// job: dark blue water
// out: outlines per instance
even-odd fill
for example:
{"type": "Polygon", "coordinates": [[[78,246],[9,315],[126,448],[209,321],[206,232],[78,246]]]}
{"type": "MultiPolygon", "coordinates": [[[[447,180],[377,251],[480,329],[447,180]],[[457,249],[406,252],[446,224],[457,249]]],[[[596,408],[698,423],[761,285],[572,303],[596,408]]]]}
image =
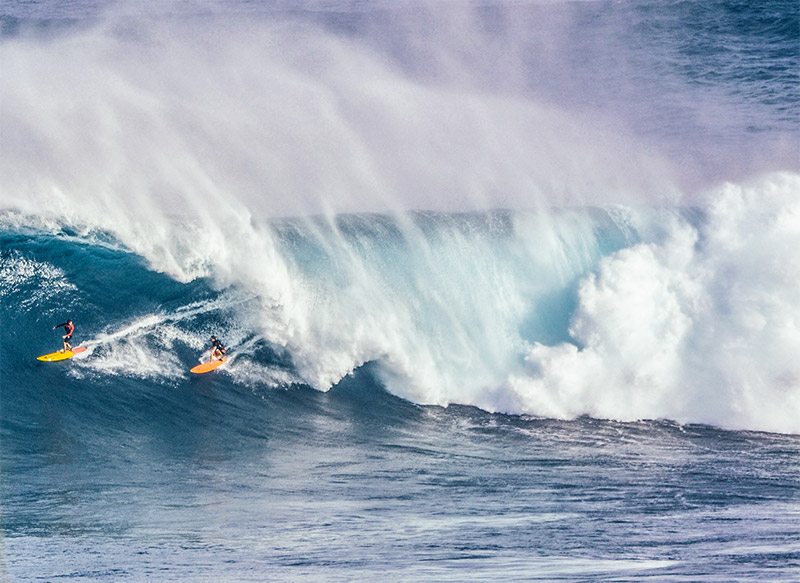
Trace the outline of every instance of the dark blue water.
{"type": "Polygon", "coordinates": [[[422,409],[382,394],[366,397],[359,378],[326,394],[305,390],[262,395],[232,391],[215,383],[160,395],[122,396],[130,387],[120,384],[114,398],[98,406],[98,393],[83,394],[71,383],[56,390],[43,390],[29,417],[40,425],[24,435],[38,446],[4,447],[4,505],[7,565],[13,579],[185,580],[342,579],[388,577],[395,579],[460,580],[466,578],[548,580],[740,580],[768,575],[770,580],[793,580],[798,571],[797,438],[747,433],[726,433],[707,427],[680,427],[667,423],[621,424],[583,420],[568,423],[492,416],[473,409],[422,409]],[[98,413],[87,415],[87,400],[98,413]],[[67,402],[63,389],[74,391],[67,402]]]}
{"type": "Polygon", "coordinates": [[[800,384],[797,280],[799,276],[800,19],[796,2],[482,3],[465,6],[325,2],[275,5],[198,3],[0,2],[0,54],[15,66],[0,116],[0,581],[512,580],[571,581],[800,581],[800,384]],[[637,149],[613,151],[610,160],[659,151],[681,186],[731,181],[726,187],[677,203],[644,185],[629,207],[602,204],[587,194],[609,185],[603,158],[585,175],[588,150],[558,131],[540,141],[493,144],[532,163],[521,170],[457,140],[459,125],[391,124],[407,101],[435,106],[448,94],[454,105],[436,110],[441,118],[485,112],[484,126],[507,123],[505,107],[527,100],[581,124],[635,137],[637,149]],[[529,190],[474,205],[458,178],[476,170],[489,184],[514,175],[529,190]],[[570,170],[557,164],[544,179],[532,171],[551,162],[547,151],[573,151],[586,205],[558,207],[570,170]],[[432,175],[454,177],[446,189],[423,193],[431,182],[404,182],[412,156],[399,134],[435,156],[432,175]],[[386,207],[416,212],[335,214],[329,210],[365,183],[381,192],[386,207]],[[42,364],[34,358],[61,346],[56,324],[69,318],[77,323],[75,342],[89,348],[84,358],[42,364]],[[233,359],[214,374],[193,377],[187,370],[204,357],[210,333],[231,345],[233,359]],[[274,219],[272,199],[317,201],[313,215],[274,219]],[[327,79],[326,62],[297,56],[326,53],[312,42],[315,29],[340,60],[331,61],[345,81],[327,79]],[[352,138],[343,174],[325,120],[352,138]],[[392,85],[362,85],[377,60],[392,85]],[[281,102],[254,98],[274,85],[294,98],[281,102]],[[295,96],[321,95],[325,107],[307,109],[295,96]],[[57,76],[88,72],[66,91],[57,76]],[[374,141],[370,124],[396,132],[374,141]],[[526,210],[495,210],[511,200],[526,210]],[[160,42],[170,50],[149,62],[160,42]],[[128,51],[139,47],[143,67],[128,51]]]}

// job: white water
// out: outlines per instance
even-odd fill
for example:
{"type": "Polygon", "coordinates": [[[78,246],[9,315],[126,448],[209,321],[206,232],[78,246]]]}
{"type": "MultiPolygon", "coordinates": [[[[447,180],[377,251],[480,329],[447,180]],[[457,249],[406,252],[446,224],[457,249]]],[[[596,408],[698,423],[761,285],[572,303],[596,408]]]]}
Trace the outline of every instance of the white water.
{"type": "Polygon", "coordinates": [[[571,332],[584,349],[568,344],[553,346],[532,345],[527,355],[525,370],[511,377],[508,386],[512,408],[561,417],[583,414],[626,419],[663,417],[684,421],[700,421],[733,428],[754,428],[797,433],[800,427],[800,285],[800,176],[793,174],[776,175],[745,186],[727,185],[721,188],[708,209],[708,220],[699,231],[684,223],[675,223],[663,244],[640,244],[603,260],[598,273],[583,279],[580,290],[580,305],[573,318],[571,332]]]}

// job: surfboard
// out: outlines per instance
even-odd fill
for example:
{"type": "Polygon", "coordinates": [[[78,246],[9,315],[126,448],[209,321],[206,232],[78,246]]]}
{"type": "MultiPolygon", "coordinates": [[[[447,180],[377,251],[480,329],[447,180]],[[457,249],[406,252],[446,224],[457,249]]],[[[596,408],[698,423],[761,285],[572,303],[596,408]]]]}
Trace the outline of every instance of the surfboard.
{"type": "Polygon", "coordinates": [[[70,359],[76,354],[78,354],[87,350],[86,347],[79,346],[70,351],[64,351],[66,352],[58,351],[42,355],[37,357],[37,360],[45,362],[52,362],[70,359]]]}
{"type": "Polygon", "coordinates": [[[223,358],[219,360],[212,360],[204,362],[190,369],[190,372],[197,374],[202,374],[207,373],[214,370],[226,362],[227,362],[227,358],[223,358]]]}

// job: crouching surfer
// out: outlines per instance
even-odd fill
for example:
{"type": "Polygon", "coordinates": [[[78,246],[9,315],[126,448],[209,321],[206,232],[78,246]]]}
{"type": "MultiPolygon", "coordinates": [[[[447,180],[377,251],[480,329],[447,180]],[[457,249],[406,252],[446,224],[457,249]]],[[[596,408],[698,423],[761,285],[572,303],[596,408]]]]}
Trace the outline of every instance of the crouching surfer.
{"type": "Polygon", "coordinates": [[[203,374],[208,373],[222,366],[227,360],[226,356],[227,350],[225,346],[213,334],[210,338],[211,344],[210,356],[209,360],[200,363],[190,369],[190,372],[196,374],[203,374]]]}
{"type": "Polygon", "coordinates": [[[210,339],[211,343],[211,360],[220,360],[227,354],[227,350],[221,342],[213,334],[210,339]]]}
{"type": "Polygon", "coordinates": [[[75,326],[72,320],[68,319],[66,322],[57,325],[53,327],[53,330],[62,327],[64,328],[66,333],[62,336],[63,344],[63,349],[60,351],[63,352],[71,351],[72,347],[70,343],[75,330],[75,326]]]}

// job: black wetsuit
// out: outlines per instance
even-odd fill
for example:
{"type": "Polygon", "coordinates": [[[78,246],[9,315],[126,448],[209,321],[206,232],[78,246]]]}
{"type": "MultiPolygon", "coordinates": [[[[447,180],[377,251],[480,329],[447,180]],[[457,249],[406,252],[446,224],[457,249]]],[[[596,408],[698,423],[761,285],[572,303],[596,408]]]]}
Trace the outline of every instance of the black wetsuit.
{"type": "Polygon", "coordinates": [[[212,341],[212,354],[216,348],[222,355],[226,355],[226,349],[222,343],[217,339],[216,339],[212,341]]]}

